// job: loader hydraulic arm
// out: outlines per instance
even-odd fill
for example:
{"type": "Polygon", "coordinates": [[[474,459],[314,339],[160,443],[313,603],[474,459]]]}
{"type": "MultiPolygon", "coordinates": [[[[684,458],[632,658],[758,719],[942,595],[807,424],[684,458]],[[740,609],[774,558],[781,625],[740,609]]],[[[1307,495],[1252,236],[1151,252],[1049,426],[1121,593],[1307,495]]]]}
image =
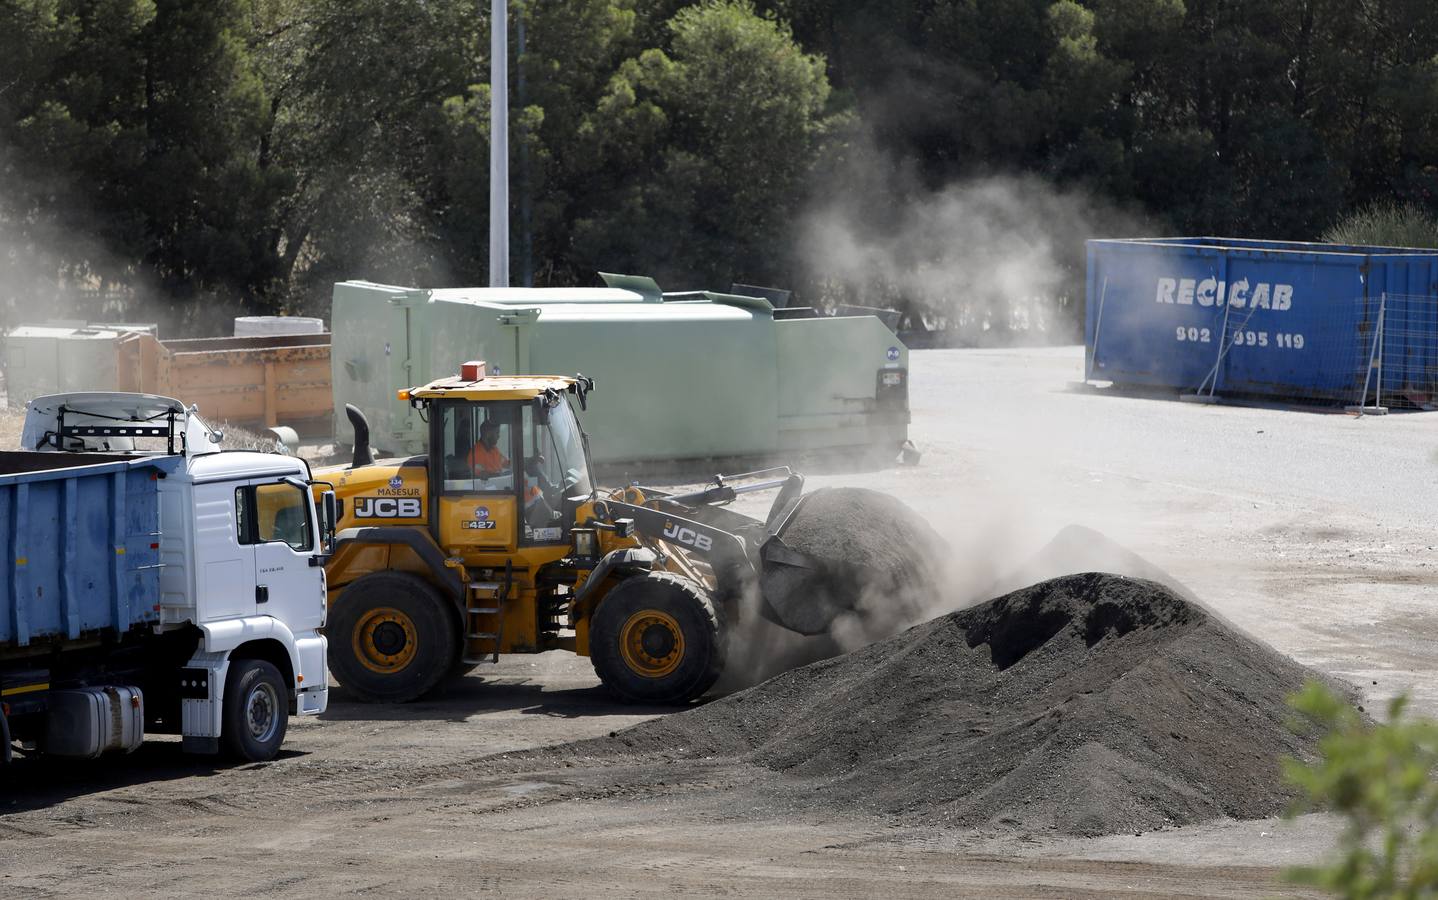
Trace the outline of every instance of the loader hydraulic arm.
{"type": "Polygon", "coordinates": [[[632,519],[634,530],[638,535],[651,541],[660,541],[678,546],[709,563],[719,578],[721,572],[738,574],[744,577],[754,577],[757,573],[756,558],[742,536],[664,508],[667,504],[661,499],[658,507],[636,505],[615,500],[606,500],[595,503],[595,514],[601,521],[610,522],[625,518],[632,519]]]}
{"type": "MultiPolygon", "coordinates": [[[[712,571],[717,594],[726,605],[757,590],[760,599],[759,615],[788,629],[806,635],[821,634],[838,616],[850,610],[842,602],[824,601],[826,579],[834,577],[834,564],[813,558],[786,545],[782,537],[803,503],[803,477],[789,472],[786,477],[771,479],[756,485],[727,483],[742,476],[715,479],[715,484],[703,490],[677,496],[641,488],[642,505],[610,499],[595,502],[595,516],[601,522],[612,525],[623,519],[632,522],[628,527],[647,544],[663,544],[674,548],[676,553],[707,564],[712,571]],[[722,508],[736,493],[781,488],[763,522],[722,508]]],[[[650,547],[658,553],[666,552],[663,547],[650,547]]]]}
{"type": "Polygon", "coordinates": [[[738,475],[716,475],[709,486],[701,490],[679,495],[669,495],[657,494],[670,502],[689,505],[712,505],[732,502],[738,495],[790,487],[791,483],[797,482],[798,489],[802,491],[803,479],[786,466],[782,466],[738,475]],[[742,482],[734,485],[735,480],[742,482]]]}

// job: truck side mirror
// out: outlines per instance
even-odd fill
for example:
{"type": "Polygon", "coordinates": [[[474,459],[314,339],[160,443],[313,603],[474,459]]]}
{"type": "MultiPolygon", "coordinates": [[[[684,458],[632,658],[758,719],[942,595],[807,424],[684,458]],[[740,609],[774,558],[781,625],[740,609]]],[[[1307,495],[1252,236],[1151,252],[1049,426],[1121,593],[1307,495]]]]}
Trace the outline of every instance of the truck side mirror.
{"type": "Polygon", "coordinates": [[[322,535],[322,543],[326,553],[333,552],[334,542],[339,515],[337,499],[335,494],[332,490],[323,492],[321,501],[322,535]]]}

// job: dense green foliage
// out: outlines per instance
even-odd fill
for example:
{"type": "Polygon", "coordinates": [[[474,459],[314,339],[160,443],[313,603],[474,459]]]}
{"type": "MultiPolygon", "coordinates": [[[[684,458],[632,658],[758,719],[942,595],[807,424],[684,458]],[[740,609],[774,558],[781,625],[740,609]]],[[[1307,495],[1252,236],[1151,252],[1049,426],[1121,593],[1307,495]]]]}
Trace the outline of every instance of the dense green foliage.
{"type": "Polygon", "coordinates": [[[1438,760],[1438,723],[1422,718],[1405,718],[1406,699],[1400,696],[1389,705],[1387,722],[1375,723],[1326,688],[1312,683],[1291,702],[1323,733],[1320,759],[1308,765],[1293,759],[1284,760],[1286,778],[1304,791],[1305,809],[1330,809],[1346,820],[1339,850],[1327,865],[1295,869],[1290,874],[1295,881],[1325,888],[1340,896],[1360,900],[1430,897],[1438,892],[1438,781],[1434,778],[1438,760]]]}
{"type": "Polygon", "coordinates": [[[1376,245],[1397,247],[1438,248],[1438,218],[1424,208],[1414,203],[1399,204],[1388,201],[1377,201],[1351,212],[1325,231],[1322,238],[1325,242],[1350,245],[1376,245]]]}
{"type": "MultiPolygon", "coordinates": [[[[653,274],[669,287],[725,287],[732,280],[794,287],[808,299],[844,297],[940,308],[942,288],[976,266],[973,253],[950,259],[946,248],[973,242],[971,231],[936,233],[998,205],[1028,241],[1027,219],[1061,218],[1076,205],[1011,203],[1010,197],[1082,198],[1082,210],[1124,211],[1125,220],[1071,214],[1078,232],[1129,225],[1167,232],[1316,239],[1346,215],[1377,201],[1432,211],[1438,179],[1438,6],[1429,0],[757,0],[512,0],[513,275],[540,284],[592,284],[596,269],[653,274]],[[853,242],[850,259],[898,270],[867,283],[814,250],[816,233],[853,242]],[[912,215],[947,190],[952,201],[942,214],[912,215]],[[975,184],[981,209],[966,205],[975,184]]],[[[324,309],[329,281],[350,276],[424,284],[484,283],[487,270],[488,8],[478,0],[0,0],[0,303],[0,325],[36,308],[99,318],[123,316],[135,294],[158,299],[192,327],[224,313],[324,309]]],[[[1033,238],[1064,256],[1085,232],[1033,238]]]]}

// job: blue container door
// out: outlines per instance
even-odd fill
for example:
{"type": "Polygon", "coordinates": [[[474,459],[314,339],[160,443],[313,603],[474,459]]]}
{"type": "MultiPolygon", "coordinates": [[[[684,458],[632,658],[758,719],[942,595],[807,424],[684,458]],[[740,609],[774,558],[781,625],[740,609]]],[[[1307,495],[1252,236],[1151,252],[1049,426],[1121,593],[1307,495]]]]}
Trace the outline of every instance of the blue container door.
{"type": "Polygon", "coordinates": [[[1161,248],[1140,244],[1109,243],[1100,249],[1090,244],[1086,341],[1091,350],[1089,378],[1124,383],[1197,389],[1214,372],[1224,327],[1224,309],[1218,294],[1220,282],[1226,282],[1225,258],[1219,250],[1203,247],[1161,248]]]}
{"type": "Polygon", "coordinates": [[[1418,404],[1428,404],[1438,400],[1438,305],[1438,262],[1426,255],[1395,255],[1379,258],[1370,276],[1370,299],[1366,324],[1370,329],[1376,327],[1380,307],[1383,315],[1381,367],[1374,367],[1372,389],[1376,393],[1380,375],[1385,398],[1401,397],[1418,404]]]}
{"type": "Polygon", "coordinates": [[[1237,393],[1355,401],[1361,389],[1363,366],[1360,336],[1364,321],[1367,259],[1357,256],[1299,253],[1267,253],[1243,250],[1230,253],[1228,348],[1219,389],[1237,393]]]}

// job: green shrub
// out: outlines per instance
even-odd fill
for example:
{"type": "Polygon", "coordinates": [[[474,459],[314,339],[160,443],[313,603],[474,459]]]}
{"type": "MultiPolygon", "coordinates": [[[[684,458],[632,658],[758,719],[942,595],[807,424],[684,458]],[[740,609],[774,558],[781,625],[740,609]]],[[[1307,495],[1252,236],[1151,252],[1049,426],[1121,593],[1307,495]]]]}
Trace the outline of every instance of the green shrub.
{"type": "Polygon", "coordinates": [[[1414,248],[1438,248],[1438,219],[1421,207],[1410,203],[1402,204],[1386,201],[1377,201],[1350,213],[1324,232],[1321,240],[1330,243],[1349,245],[1369,245],[1414,248]]]}
{"type": "Polygon", "coordinates": [[[1389,704],[1386,722],[1376,723],[1324,686],[1312,682],[1289,703],[1308,718],[1305,726],[1323,729],[1318,760],[1309,764],[1290,758],[1283,761],[1285,779],[1301,789],[1304,796],[1295,812],[1327,809],[1347,819],[1335,858],[1324,865],[1291,869],[1288,874],[1291,881],[1323,888],[1348,899],[1438,897],[1438,784],[1432,776],[1438,763],[1438,722],[1416,717],[1405,718],[1406,696],[1397,697],[1389,704]]]}

